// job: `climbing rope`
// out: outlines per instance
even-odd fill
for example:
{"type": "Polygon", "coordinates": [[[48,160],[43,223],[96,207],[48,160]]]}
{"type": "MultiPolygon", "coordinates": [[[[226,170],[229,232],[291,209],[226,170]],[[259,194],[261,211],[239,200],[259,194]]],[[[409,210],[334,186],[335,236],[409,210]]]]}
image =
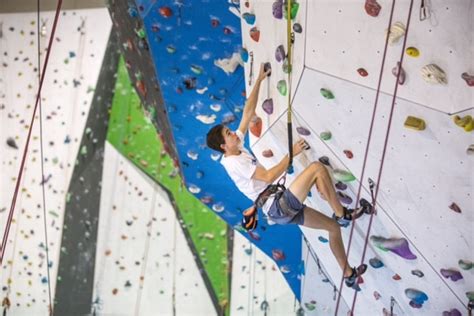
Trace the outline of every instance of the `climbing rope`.
{"type": "MultiPolygon", "coordinates": [[[[388,33],[385,40],[384,50],[381,64],[380,69],[378,82],[374,104],[371,122],[369,130],[368,139],[365,152],[364,157],[361,175],[359,179],[361,179],[358,189],[357,193],[356,202],[356,206],[359,202],[361,193],[362,185],[363,178],[365,174],[365,170],[373,131],[373,127],[375,122],[375,116],[378,104],[385,63],[389,39],[388,33]]],[[[337,297],[336,307],[335,311],[335,315],[337,316],[342,293],[342,289],[344,280],[344,274],[342,274],[340,283],[339,288],[340,290],[337,297]]],[[[356,221],[354,220],[352,224],[347,248],[346,255],[348,257],[350,252],[354,230],[356,221]]],[[[395,0],[392,0],[392,4],[387,28],[389,33],[393,17],[395,4],[395,0]]],[[[345,265],[343,272],[347,267],[345,265]]]]}
{"type": "Polygon", "coordinates": [[[292,114],[291,93],[291,89],[292,59],[292,52],[293,36],[291,30],[291,8],[292,0],[287,0],[287,46],[288,54],[287,52],[288,66],[288,89],[287,93],[288,97],[287,102],[288,102],[287,117],[288,142],[289,157],[288,173],[292,173],[293,167],[292,168],[293,158],[293,150],[292,121],[292,114]]]}
{"type": "MultiPolygon", "coordinates": [[[[398,71],[392,99],[391,109],[389,117],[382,155],[377,181],[377,185],[373,201],[373,207],[375,207],[380,186],[381,177],[383,169],[388,142],[396,99],[399,85],[399,78],[401,71],[398,71]]],[[[386,55],[389,34],[387,34],[385,45],[384,52],[379,78],[371,125],[370,127],[368,141],[366,149],[360,182],[357,195],[356,204],[358,203],[360,196],[365,169],[372,132],[378,100],[386,55]]],[[[407,25],[399,62],[401,68],[403,64],[404,55],[413,6],[413,0],[411,0],[407,20],[407,25]]],[[[361,261],[361,265],[364,262],[374,214],[371,214],[365,238],[361,261]]],[[[391,26],[393,16],[395,1],[393,1],[389,22],[388,32],[390,32],[390,24],[391,26]]],[[[354,222],[351,229],[347,254],[348,256],[353,235],[354,227],[354,222]]],[[[351,313],[354,313],[355,305],[357,298],[357,291],[355,291],[351,308],[351,313]]],[[[337,314],[341,292],[338,297],[338,300],[336,308],[336,316],[337,314]]],[[[342,287],[343,278],[342,277],[340,286],[342,287]]]]}
{"type": "MultiPolygon", "coordinates": [[[[40,141],[41,175],[43,184],[42,185],[42,199],[43,221],[45,248],[46,262],[47,280],[48,290],[49,314],[52,315],[53,313],[52,297],[51,282],[49,262],[49,247],[47,230],[46,205],[46,195],[45,191],[46,183],[44,183],[45,176],[44,165],[44,155],[43,132],[43,115],[41,97],[41,90],[38,91],[39,111],[39,118],[40,135],[39,139],[40,141]]],[[[37,0],[37,58],[38,78],[38,82],[41,86],[41,42],[40,28],[39,24],[40,20],[40,0],[37,0]]],[[[51,38],[54,36],[51,34],[51,38]]]]}
{"type": "Polygon", "coordinates": [[[59,16],[60,9],[62,4],[62,0],[58,0],[52,31],[49,42],[46,57],[44,63],[37,95],[34,109],[29,128],[26,142],[21,162],[20,168],[18,174],[14,192],[9,212],[6,226],[4,232],[0,252],[0,266],[3,262],[3,260],[7,243],[9,233],[15,208],[16,202],[18,196],[20,183],[23,175],[23,172],[26,161],[26,157],[28,150],[37,109],[40,100],[41,92],[52,46],[53,41],[56,29],[59,16]]]}
{"type": "MultiPolygon", "coordinates": [[[[390,134],[391,126],[395,105],[399,84],[399,78],[402,71],[398,71],[396,81],[392,98],[391,109],[388,121],[388,123],[381,160],[381,164],[379,170],[377,180],[377,185],[375,190],[374,203],[375,207],[380,186],[380,183],[384,165],[386,152],[387,147],[390,134]]],[[[408,33],[411,19],[413,4],[413,0],[411,0],[407,20],[407,25],[399,62],[400,64],[400,70],[402,68],[408,33]]],[[[369,224],[367,230],[362,254],[361,263],[363,263],[365,258],[366,253],[368,244],[369,236],[371,229],[374,214],[371,214],[369,224]]],[[[357,297],[357,291],[355,293],[352,304],[351,310],[354,310],[357,297]]]]}

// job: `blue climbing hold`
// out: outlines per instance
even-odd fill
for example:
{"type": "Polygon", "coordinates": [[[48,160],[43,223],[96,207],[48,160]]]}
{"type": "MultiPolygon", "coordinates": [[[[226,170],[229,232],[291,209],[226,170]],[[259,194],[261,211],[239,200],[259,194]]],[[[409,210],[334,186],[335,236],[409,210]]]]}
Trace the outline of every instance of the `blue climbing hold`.
{"type": "Polygon", "coordinates": [[[376,269],[380,268],[384,266],[383,262],[379,259],[375,257],[369,260],[369,264],[375,269],[376,269]]]}
{"type": "Polygon", "coordinates": [[[242,16],[246,22],[247,23],[250,25],[253,25],[255,22],[256,18],[254,14],[248,13],[244,13],[242,16]]]}

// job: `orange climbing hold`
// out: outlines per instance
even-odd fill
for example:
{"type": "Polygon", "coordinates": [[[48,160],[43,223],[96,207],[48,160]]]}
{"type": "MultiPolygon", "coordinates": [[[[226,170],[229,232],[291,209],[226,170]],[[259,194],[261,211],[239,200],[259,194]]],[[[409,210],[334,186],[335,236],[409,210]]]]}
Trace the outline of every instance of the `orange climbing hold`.
{"type": "Polygon", "coordinates": [[[249,125],[249,129],[252,134],[257,137],[260,137],[262,130],[262,121],[260,117],[256,116],[254,116],[251,121],[249,125]]]}
{"type": "Polygon", "coordinates": [[[160,7],[159,10],[160,15],[164,17],[164,18],[168,18],[172,16],[173,15],[172,11],[169,7],[163,6],[164,7],[160,7]]]}

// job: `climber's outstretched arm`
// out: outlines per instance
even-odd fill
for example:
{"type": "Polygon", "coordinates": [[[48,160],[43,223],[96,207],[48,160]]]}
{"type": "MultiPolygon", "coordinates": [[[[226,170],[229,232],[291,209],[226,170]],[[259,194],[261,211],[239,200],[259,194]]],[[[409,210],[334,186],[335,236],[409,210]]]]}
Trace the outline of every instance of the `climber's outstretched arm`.
{"type": "Polygon", "coordinates": [[[261,83],[267,76],[271,70],[264,71],[264,65],[262,62],[260,69],[259,74],[252,91],[244,106],[242,118],[238,128],[244,136],[248,130],[249,124],[252,118],[255,114],[256,105],[257,105],[260,87],[261,83]]]}

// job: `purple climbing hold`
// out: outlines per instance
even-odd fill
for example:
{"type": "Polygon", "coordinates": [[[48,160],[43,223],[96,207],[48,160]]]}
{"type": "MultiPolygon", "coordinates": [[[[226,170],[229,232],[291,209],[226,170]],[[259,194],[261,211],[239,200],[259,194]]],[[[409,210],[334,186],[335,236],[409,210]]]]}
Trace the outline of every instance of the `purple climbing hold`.
{"type": "Polygon", "coordinates": [[[285,59],[286,54],[285,53],[284,47],[283,45],[279,45],[276,50],[275,53],[275,57],[278,63],[285,59]]]}
{"type": "Polygon", "coordinates": [[[335,185],[335,187],[339,190],[345,190],[347,189],[347,185],[344,183],[340,181],[338,181],[335,185]]]}
{"type": "Polygon", "coordinates": [[[443,311],[442,316],[462,316],[462,314],[458,309],[454,308],[449,311],[443,311]]]}
{"type": "Polygon", "coordinates": [[[403,85],[405,81],[406,77],[406,74],[404,70],[400,65],[400,62],[397,62],[397,66],[393,68],[392,69],[392,73],[396,78],[398,75],[398,82],[401,85],[403,85]],[[399,77],[398,74],[399,72],[400,72],[399,77]]]}
{"type": "Polygon", "coordinates": [[[312,133],[309,130],[304,127],[297,127],[296,129],[299,134],[304,136],[308,136],[312,133]]]}
{"type": "Polygon", "coordinates": [[[271,98],[265,99],[262,105],[262,109],[263,107],[264,112],[270,115],[273,113],[274,106],[273,103],[273,99],[271,98]]]}
{"type": "Polygon", "coordinates": [[[280,0],[278,0],[273,3],[272,8],[273,16],[277,19],[282,19],[283,17],[283,2],[280,0]]]}
{"type": "Polygon", "coordinates": [[[375,269],[377,269],[383,267],[384,265],[382,261],[376,257],[369,259],[369,264],[375,269]]]}
{"type": "Polygon", "coordinates": [[[459,271],[452,269],[441,269],[440,271],[443,276],[444,277],[450,279],[455,282],[461,279],[463,279],[463,277],[459,271]]]}
{"type": "Polygon", "coordinates": [[[408,241],[404,238],[386,238],[378,236],[371,236],[370,239],[375,246],[380,249],[384,251],[390,251],[408,260],[413,260],[417,258],[415,254],[412,253],[409,247],[408,241]]]}
{"type": "Polygon", "coordinates": [[[344,204],[348,204],[348,205],[352,203],[353,201],[351,197],[344,193],[340,191],[337,191],[337,196],[340,202],[344,204]]]}

